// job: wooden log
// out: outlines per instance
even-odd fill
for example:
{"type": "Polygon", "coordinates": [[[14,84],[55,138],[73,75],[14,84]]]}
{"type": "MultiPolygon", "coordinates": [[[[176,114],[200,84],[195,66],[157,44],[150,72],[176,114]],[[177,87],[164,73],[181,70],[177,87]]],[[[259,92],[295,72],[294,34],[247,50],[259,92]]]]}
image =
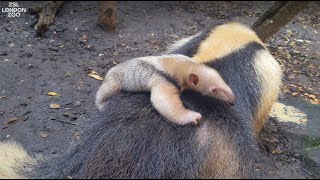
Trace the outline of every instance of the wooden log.
{"type": "Polygon", "coordinates": [[[256,31],[257,35],[260,37],[263,42],[267,42],[267,41],[271,36],[275,34],[284,26],[288,23],[300,12],[306,7],[309,2],[310,1],[278,1],[280,2],[276,2],[275,6],[274,6],[267,11],[256,21],[252,27],[253,30],[256,31]]]}
{"type": "Polygon", "coordinates": [[[29,9],[29,13],[36,15],[38,19],[35,25],[34,24],[34,29],[37,31],[36,36],[43,36],[45,32],[46,32],[48,28],[54,21],[54,20],[56,13],[61,6],[64,2],[65,1],[48,1],[39,6],[34,7],[29,9]]]}
{"type": "Polygon", "coordinates": [[[116,29],[117,20],[116,9],[116,1],[100,1],[99,4],[99,19],[100,23],[106,30],[110,31],[116,29]]]}

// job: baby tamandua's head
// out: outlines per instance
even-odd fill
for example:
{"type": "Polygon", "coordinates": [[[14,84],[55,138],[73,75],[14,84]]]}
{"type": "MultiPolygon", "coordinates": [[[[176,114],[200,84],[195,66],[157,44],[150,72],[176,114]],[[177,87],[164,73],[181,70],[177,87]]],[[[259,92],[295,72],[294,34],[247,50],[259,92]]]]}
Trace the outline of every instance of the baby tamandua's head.
{"type": "Polygon", "coordinates": [[[190,71],[188,74],[187,81],[187,86],[191,89],[200,92],[204,95],[211,96],[223,101],[229,105],[230,106],[234,105],[235,103],[235,96],[232,91],[230,87],[228,86],[220,75],[217,71],[211,68],[201,64],[195,64],[195,65],[190,71]]]}

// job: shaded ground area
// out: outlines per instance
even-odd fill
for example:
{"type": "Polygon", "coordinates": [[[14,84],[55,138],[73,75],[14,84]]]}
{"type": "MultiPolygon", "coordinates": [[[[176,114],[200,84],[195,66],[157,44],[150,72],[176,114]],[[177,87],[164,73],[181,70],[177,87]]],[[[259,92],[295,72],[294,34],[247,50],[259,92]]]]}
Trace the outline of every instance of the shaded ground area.
{"type": "MultiPolygon", "coordinates": [[[[122,61],[136,57],[150,55],[156,55],[165,51],[166,46],[174,41],[197,33],[213,24],[227,22],[235,20],[251,25],[266,10],[271,6],[273,2],[242,2],[118,2],[118,18],[119,22],[117,30],[112,32],[106,32],[97,25],[98,11],[96,2],[67,2],[57,15],[55,22],[42,39],[34,37],[35,32],[30,26],[35,18],[27,13],[22,13],[20,18],[8,18],[6,13],[1,13],[0,18],[0,141],[8,139],[17,139],[33,155],[45,155],[51,157],[60,155],[66,152],[81,136],[82,129],[88,122],[86,118],[95,109],[94,102],[94,96],[101,82],[87,75],[95,71],[99,76],[104,76],[108,69],[122,61]],[[57,104],[61,107],[57,109],[50,109],[50,104],[57,104]],[[61,96],[49,96],[48,92],[56,92],[61,96]]],[[[259,178],[306,178],[319,177],[319,164],[314,157],[319,156],[319,128],[320,115],[318,102],[320,85],[319,69],[320,11],[320,3],[312,2],[305,10],[268,42],[268,46],[271,52],[281,64],[285,72],[283,93],[279,101],[296,107],[308,114],[309,121],[307,126],[302,126],[284,123],[280,123],[275,119],[271,119],[261,136],[260,145],[263,154],[262,161],[257,163],[257,173],[259,178]]],[[[20,7],[30,8],[35,2],[19,2],[20,7]]],[[[0,7],[8,7],[8,2],[1,1],[0,7]]]]}

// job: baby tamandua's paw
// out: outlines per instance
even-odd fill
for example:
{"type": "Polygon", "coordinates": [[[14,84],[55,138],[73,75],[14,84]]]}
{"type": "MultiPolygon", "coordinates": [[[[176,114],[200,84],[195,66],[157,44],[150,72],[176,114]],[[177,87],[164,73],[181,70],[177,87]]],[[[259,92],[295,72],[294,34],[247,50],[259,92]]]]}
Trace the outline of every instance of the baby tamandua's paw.
{"type": "Polygon", "coordinates": [[[191,123],[193,125],[198,125],[198,124],[202,118],[202,115],[200,113],[193,111],[188,110],[186,113],[182,114],[179,118],[179,122],[176,122],[180,125],[186,125],[191,123]]]}

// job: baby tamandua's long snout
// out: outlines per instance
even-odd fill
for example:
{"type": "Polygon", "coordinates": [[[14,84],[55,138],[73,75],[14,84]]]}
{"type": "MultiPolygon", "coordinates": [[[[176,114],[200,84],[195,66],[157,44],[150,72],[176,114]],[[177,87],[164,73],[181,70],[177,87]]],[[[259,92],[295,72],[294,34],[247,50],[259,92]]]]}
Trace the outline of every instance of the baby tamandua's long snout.
{"type": "Polygon", "coordinates": [[[236,100],[235,96],[232,91],[231,88],[227,88],[225,87],[223,88],[213,88],[212,93],[213,91],[214,97],[215,97],[223,101],[228,105],[231,106],[235,105],[236,100]]]}
{"type": "Polygon", "coordinates": [[[230,106],[234,105],[236,101],[236,98],[232,90],[226,83],[221,76],[217,71],[204,65],[199,65],[193,67],[188,77],[187,83],[187,87],[196,91],[200,92],[204,95],[213,97],[218,99],[224,102],[230,106]]]}

